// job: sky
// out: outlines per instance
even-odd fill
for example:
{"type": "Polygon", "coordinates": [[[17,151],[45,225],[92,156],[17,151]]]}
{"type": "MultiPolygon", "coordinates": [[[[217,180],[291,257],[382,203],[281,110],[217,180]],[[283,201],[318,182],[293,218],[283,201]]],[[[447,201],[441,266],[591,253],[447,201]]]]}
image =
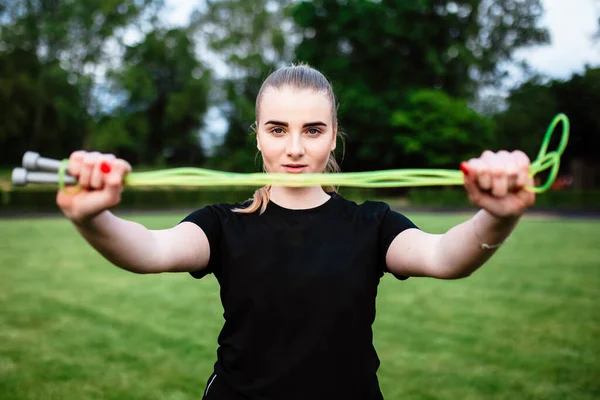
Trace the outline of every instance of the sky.
{"type": "Polygon", "coordinates": [[[598,27],[598,19],[600,15],[600,4],[594,0],[541,0],[545,9],[545,14],[540,24],[550,30],[551,44],[547,46],[541,46],[534,48],[521,50],[517,53],[518,57],[526,60],[538,71],[546,75],[556,78],[568,78],[574,73],[583,71],[585,64],[600,65],[600,41],[594,44],[592,38],[598,27]]]}

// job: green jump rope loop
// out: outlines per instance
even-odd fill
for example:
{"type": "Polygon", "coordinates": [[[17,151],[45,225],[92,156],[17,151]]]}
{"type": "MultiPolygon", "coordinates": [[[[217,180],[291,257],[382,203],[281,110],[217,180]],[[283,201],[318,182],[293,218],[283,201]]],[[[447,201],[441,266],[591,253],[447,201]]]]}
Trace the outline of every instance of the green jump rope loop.
{"type": "Polygon", "coordinates": [[[528,188],[535,193],[542,193],[550,189],[557,177],[560,165],[560,159],[566,148],[569,139],[570,125],[568,117],[564,114],[558,114],[551,123],[545,135],[536,160],[531,163],[530,170],[530,176],[534,176],[550,168],[550,172],[545,183],[538,187],[528,188]],[[547,151],[552,135],[556,129],[556,126],[562,122],[562,132],[558,148],[554,151],[547,154],[547,151]]]}
{"type": "Polygon", "coordinates": [[[65,188],[65,176],[68,166],[69,159],[62,159],[57,173],[58,175],[58,183],[60,191],[63,191],[65,188]]]}
{"type": "MultiPolygon", "coordinates": [[[[403,169],[362,172],[303,174],[263,173],[234,173],[188,167],[144,172],[136,172],[128,174],[124,179],[124,183],[129,186],[191,186],[195,187],[204,186],[249,186],[253,187],[269,185],[278,185],[295,187],[306,186],[341,186],[367,188],[404,187],[463,185],[463,173],[458,170],[432,169],[403,169]]],[[[530,166],[530,176],[534,176],[543,171],[550,169],[550,173],[543,186],[526,188],[537,193],[543,193],[551,187],[557,176],[560,163],[560,157],[566,148],[569,136],[569,121],[566,115],[560,114],[554,118],[547,131],[537,158],[530,166]],[[562,135],[557,151],[547,153],[551,137],[556,127],[561,121],[563,126],[562,135]]]]}

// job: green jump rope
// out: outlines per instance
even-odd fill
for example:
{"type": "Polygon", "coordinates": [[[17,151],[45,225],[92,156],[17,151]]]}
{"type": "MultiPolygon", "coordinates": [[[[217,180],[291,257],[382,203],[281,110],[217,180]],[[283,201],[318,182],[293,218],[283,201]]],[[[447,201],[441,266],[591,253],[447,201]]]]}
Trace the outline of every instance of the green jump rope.
{"type": "MultiPolygon", "coordinates": [[[[274,185],[295,187],[312,186],[337,186],[369,188],[463,185],[463,172],[459,170],[433,169],[404,169],[361,172],[293,174],[271,173],[235,173],[188,167],[142,172],[132,172],[125,176],[124,183],[128,186],[190,186],[194,187],[241,186],[259,187],[266,185],[274,185]]],[[[545,182],[541,186],[526,188],[536,193],[546,192],[553,184],[558,174],[561,157],[568,143],[570,126],[566,114],[557,114],[549,126],[537,157],[530,165],[530,176],[534,176],[545,170],[551,170],[545,182]],[[562,122],[562,135],[557,149],[551,152],[547,151],[553,133],[560,122],[562,122]]],[[[40,157],[38,153],[28,152],[23,156],[23,168],[14,168],[12,183],[17,186],[22,186],[28,183],[57,183],[62,190],[66,184],[76,184],[75,179],[67,174],[68,160],[56,160],[40,157]],[[53,173],[37,171],[53,171],[53,173]]]]}

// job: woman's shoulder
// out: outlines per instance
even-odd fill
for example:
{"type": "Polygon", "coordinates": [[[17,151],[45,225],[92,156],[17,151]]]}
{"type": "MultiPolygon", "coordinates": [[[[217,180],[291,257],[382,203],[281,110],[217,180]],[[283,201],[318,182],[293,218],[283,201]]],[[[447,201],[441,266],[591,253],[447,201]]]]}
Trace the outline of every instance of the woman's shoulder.
{"type": "Polygon", "coordinates": [[[336,194],[341,201],[341,203],[346,211],[351,213],[358,214],[364,216],[375,216],[380,218],[384,216],[390,209],[389,204],[383,201],[377,200],[373,200],[367,199],[357,200],[346,198],[339,194],[336,194]]]}
{"type": "Polygon", "coordinates": [[[250,197],[250,199],[243,201],[232,203],[217,203],[206,206],[212,208],[216,210],[220,210],[226,212],[233,212],[233,210],[238,209],[243,209],[248,207],[252,203],[252,199],[250,197]]]}
{"type": "Polygon", "coordinates": [[[353,207],[359,209],[369,210],[374,209],[382,209],[389,208],[389,206],[386,202],[379,200],[374,200],[367,198],[345,197],[343,193],[333,193],[332,195],[339,199],[349,207],[353,207]]]}
{"type": "Polygon", "coordinates": [[[233,216],[242,215],[235,210],[241,210],[246,208],[252,203],[252,198],[245,201],[232,203],[216,203],[203,205],[190,212],[184,220],[208,219],[219,220],[222,222],[226,221],[233,216]]]}
{"type": "Polygon", "coordinates": [[[379,200],[365,200],[360,203],[350,200],[345,200],[347,205],[346,210],[346,215],[350,214],[353,220],[364,220],[379,224],[385,231],[397,231],[399,226],[403,229],[412,228],[418,228],[415,224],[396,207],[392,207],[389,203],[379,200]]]}

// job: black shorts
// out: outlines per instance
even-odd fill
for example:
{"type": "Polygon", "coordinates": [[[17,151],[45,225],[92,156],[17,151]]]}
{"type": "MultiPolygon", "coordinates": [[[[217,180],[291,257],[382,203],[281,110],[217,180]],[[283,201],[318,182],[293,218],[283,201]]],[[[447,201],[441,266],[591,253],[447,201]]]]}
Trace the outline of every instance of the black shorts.
{"type": "MultiPolygon", "coordinates": [[[[253,400],[249,397],[239,393],[227,386],[223,379],[219,379],[219,375],[213,372],[207,381],[206,388],[203,394],[202,400],[253,400]]],[[[384,400],[378,386],[377,386],[375,391],[372,392],[366,397],[370,400],[384,400]]],[[[323,396],[319,397],[323,399],[323,396]]]]}
{"type": "Polygon", "coordinates": [[[249,398],[238,393],[229,388],[217,374],[213,372],[207,381],[206,388],[203,395],[202,400],[250,400],[249,398]]]}

